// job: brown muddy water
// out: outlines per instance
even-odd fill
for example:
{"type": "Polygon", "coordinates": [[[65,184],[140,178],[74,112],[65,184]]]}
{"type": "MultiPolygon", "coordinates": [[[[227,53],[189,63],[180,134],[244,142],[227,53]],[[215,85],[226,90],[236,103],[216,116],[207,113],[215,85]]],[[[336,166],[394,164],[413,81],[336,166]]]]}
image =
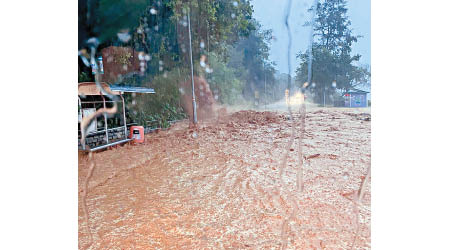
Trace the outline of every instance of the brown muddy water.
{"type": "MultiPolygon", "coordinates": [[[[196,130],[190,129],[187,121],[177,123],[169,130],[146,135],[145,144],[127,145],[94,154],[95,168],[90,181],[86,200],[90,224],[86,225],[81,196],[90,162],[87,157],[79,155],[79,249],[282,249],[281,226],[293,208],[287,196],[280,192],[280,167],[290,136],[290,122],[286,113],[274,112],[239,111],[222,117],[218,120],[200,123],[196,130]],[[93,243],[89,245],[88,225],[93,237],[93,243]]],[[[299,210],[288,222],[286,243],[288,249],[350,249],[357,230],[356,217],[359,223],[354,249],[370,249],[371,197],[370,178],[357,213],[352,201],[370,165],[370,115],[356,109],[309,109],[306,118],[306,131],[303,138],[304,170],[304,191],[295,197],[299,210]]],[[[299,144],[298,133],[288,157],[283,179],[290,191],[295,191],[299,144]]],[[[294,121],[299,119],[294,113],[294,121]]]]}

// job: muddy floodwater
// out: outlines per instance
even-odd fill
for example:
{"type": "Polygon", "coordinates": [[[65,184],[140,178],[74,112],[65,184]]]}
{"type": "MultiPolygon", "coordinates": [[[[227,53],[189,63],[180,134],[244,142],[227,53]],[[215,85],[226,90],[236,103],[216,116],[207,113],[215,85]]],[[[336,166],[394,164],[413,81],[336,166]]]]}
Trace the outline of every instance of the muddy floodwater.
{"type": "MultiPolygon", "coordinates": [[[[357,212],[353,200],[370,165],[370,113],[355,109],[308,109],[306,117],[306,131],[302,139],[304,186],[303,193],[295,195],[293,200],[280,190],[280,168],[284,153],[289,150],[287,163],[283,178],[285,185],[290,191],[295,192],[296,177],[299,160],[300,131],[296,131],[294,143],[290,149],[286,149],[291,133],[291,123],[286,112],[273,111],[269,112],[241,111],[225,115],[215,120],[200,123],[197,129],[190,129],[187,121],[178,122],[168,130],[146,135],[144,144],[122,146],[93,154],[95,168],[89,183],[86,201],[90,224],[86,224],[86,215],[81,204],[84,181],[91,163],[85,155],[79,154],[79,249],[281,249],[283,242],[281,234],[282,225],[293,209],[292,201],[297,202],[299,211],[287,221],[286,249],[349,249],[354,241],[354,249],[370,249],[371,197],[370,178],[357,212]],[[88,225],[94,238],[89,246],[88,225]]],[[[299,120],[299,115],[294,113],[294,121],[299,120]]]]}

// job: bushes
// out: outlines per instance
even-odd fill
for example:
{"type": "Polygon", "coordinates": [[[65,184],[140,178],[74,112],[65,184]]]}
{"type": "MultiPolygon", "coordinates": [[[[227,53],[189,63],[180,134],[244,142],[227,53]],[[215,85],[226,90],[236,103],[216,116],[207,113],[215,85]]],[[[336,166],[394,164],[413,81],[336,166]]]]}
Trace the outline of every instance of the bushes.
{"type": "Polygon", "coordinates": [[[208,59],[210,65],[213,70],[213,72],[207,75],[207,80],[213,93],[217,96],[216,100],[223,104],[227,104],[231,105],[243,102],[242,101],[242,92],[244,85],[242,81],[237,78],[235,74],[235,70],[229,67],[223,62],[219,58],[218,56],[212,53],[208,59]]]}
{"type": "Polygon", "coordinates": [[[343,95],[337,92],[335,92],[332,94],[333,106],[338,107],[344,107],[345,105],[345,98],[342,96],[343,95]]]}
{"type": "Polygon", "coordinates": [[[142,80],[141,86],[153,88],[155,89],[156,94],[140,94],[130,95],[127,99],[127,107],[131,110],[130,115],[132,120],[143,126],[147,126],[150,121],[154,121],[154,124],[158,124],[158,126],[165,127],[169,126],[169,121],[173,120],[184,119],[186,116],[180,105],[180,96],[178,83],[184,81],[188,73],[180,69],[176,69],[166,73],[153,77],[147,77],[142,80]]]}
{"type": "Polygon", "coordinates": [[[91,80],[88,74],[84,72],[79,72],[78,76],[78,80],[79,84],[81,82],[87,82],[91,80]]]}

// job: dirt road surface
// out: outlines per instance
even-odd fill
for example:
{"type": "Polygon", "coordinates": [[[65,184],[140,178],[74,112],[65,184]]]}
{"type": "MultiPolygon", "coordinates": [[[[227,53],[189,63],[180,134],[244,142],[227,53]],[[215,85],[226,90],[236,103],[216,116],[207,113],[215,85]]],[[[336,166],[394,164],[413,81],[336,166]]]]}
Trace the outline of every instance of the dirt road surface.
{"type": "MultiPolygon", "coordinates": [[[[308,109],[302,147],[304,158],[304,191],[292,200],[284,192],[280,192],[280,167],[290,135],[291,124],[287,114],[277,111],[266,112],[240,111],[213,121],[200,123],[198,130],[188,129],[188,122],[179,122],[169,130],[146,135],[144,144],[123,146],[94,154],[95,169],[89,183],[87,203],[90,224],[86,225],[81,199],[84,180],[88,172],[90,161],[81,154],[79,159],[79,249],[281,249],[283,242],[281,235],[281,226],[293,209],[292,201],[296,202],[300,210],[287,221],[286,249],[350,249],[359,225],[354,249],[370,249],[371,198],[370,179],[360,206],[356,212],[352,200],[360,185],[370,164],[370,115],[361,110],[329,108],[325,109],[308,109]],[[89,246],[88,225],[93,236],[93,243],[89,246]]],[[[283,180],[290,191],[295,191],[296,175],[299,164],[299,135],[297,131],[293,145],[290,150],[283,180]]],[[[294,121],[299,119],[295,113],[294,121]]]]}

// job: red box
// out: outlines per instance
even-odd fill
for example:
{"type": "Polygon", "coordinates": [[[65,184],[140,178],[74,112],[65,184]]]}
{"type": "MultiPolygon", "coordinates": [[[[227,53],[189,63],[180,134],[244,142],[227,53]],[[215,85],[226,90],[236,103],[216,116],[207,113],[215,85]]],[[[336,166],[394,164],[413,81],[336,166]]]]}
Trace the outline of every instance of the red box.
{"type": "Polygon", "coordinates": [[[129,138],[134,140],[133,141],[133,142],[140,143],[144,143],[145,136],[144,135],[144,127],[142,126],[131,126],[130,129],[130,133],[129,138]]]}

